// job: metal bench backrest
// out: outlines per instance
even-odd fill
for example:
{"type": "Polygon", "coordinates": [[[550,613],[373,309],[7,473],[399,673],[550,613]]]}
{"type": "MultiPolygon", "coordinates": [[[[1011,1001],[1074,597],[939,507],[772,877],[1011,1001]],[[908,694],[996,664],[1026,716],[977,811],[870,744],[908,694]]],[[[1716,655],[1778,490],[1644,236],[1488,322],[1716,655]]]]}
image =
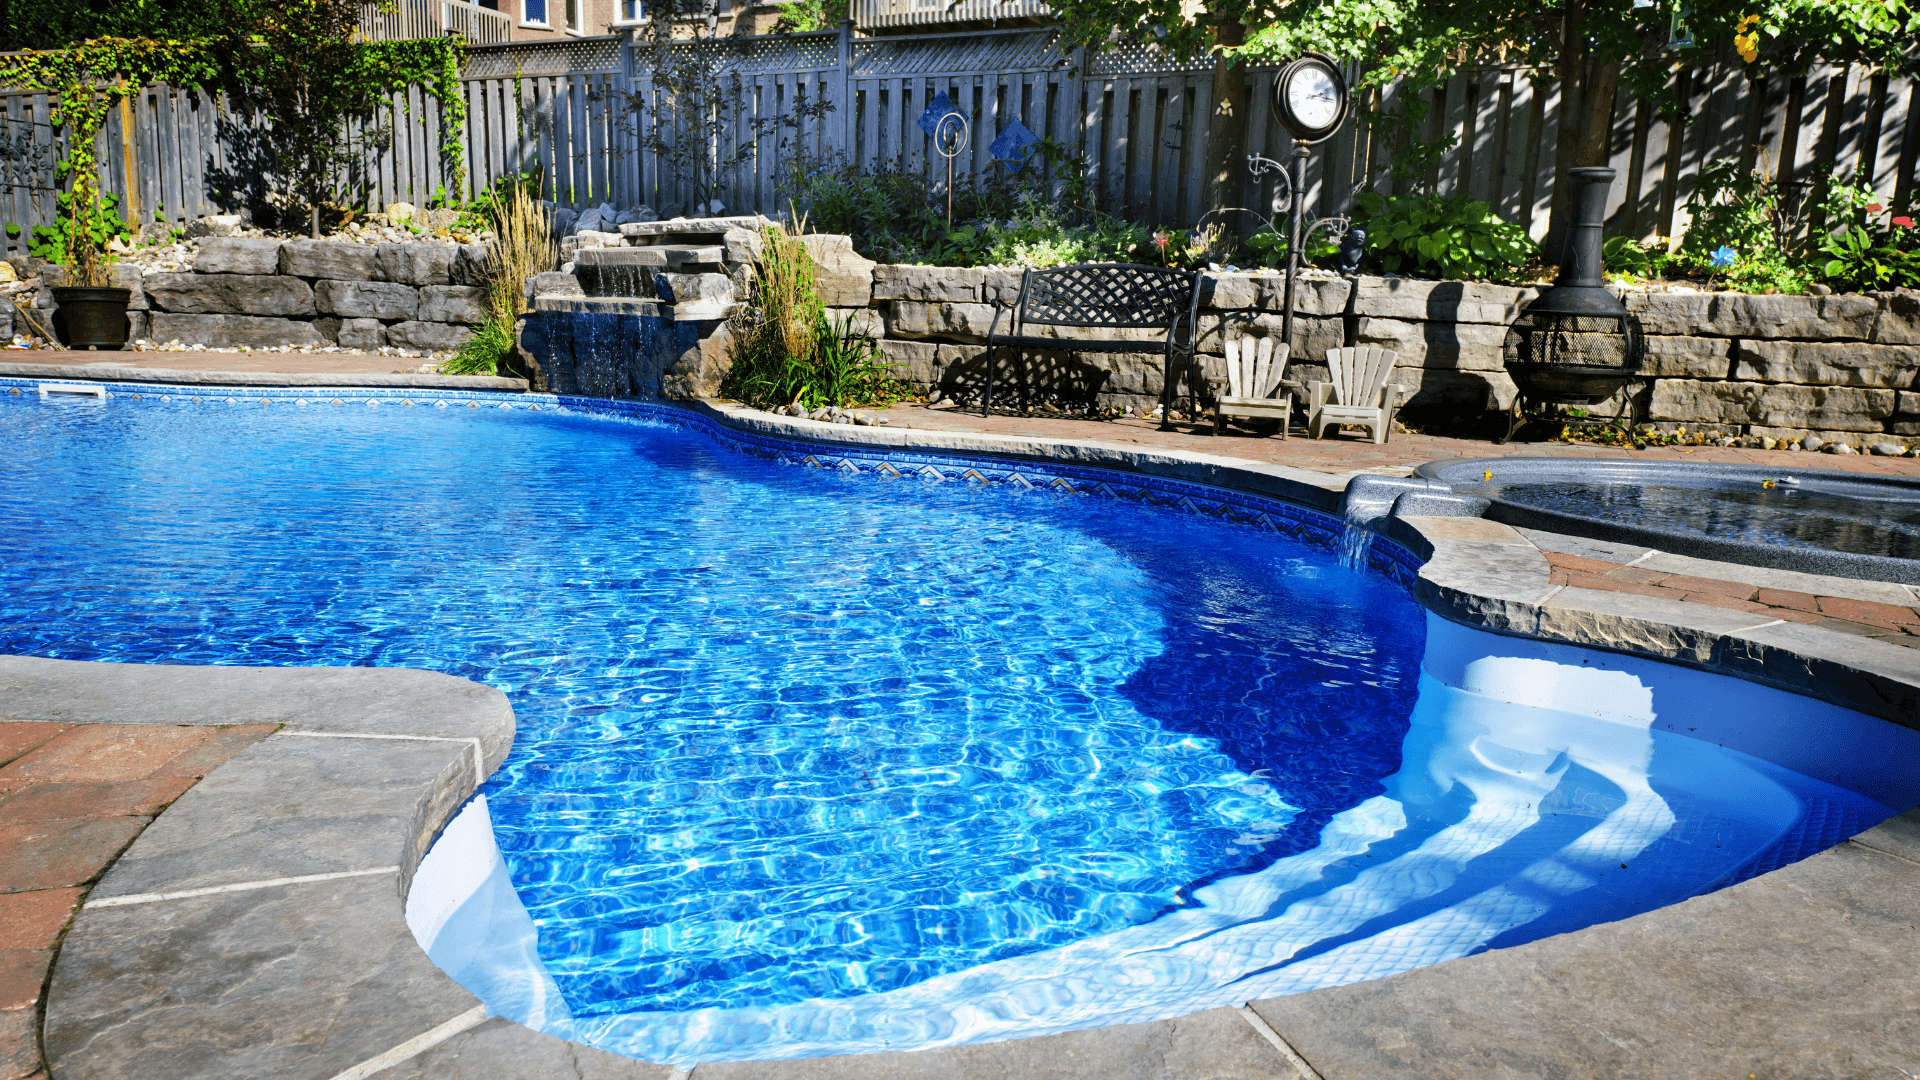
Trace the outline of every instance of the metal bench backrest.
{"type": "Polygon", "coordinates": [[[1083,327],[1146,328],[1172,327],[1175,321],[1192,313],[1198,274],[1194,271],[1129,264],[1091,264],[1025,272],[1018,304],[1020,322],[1083,327]]]}

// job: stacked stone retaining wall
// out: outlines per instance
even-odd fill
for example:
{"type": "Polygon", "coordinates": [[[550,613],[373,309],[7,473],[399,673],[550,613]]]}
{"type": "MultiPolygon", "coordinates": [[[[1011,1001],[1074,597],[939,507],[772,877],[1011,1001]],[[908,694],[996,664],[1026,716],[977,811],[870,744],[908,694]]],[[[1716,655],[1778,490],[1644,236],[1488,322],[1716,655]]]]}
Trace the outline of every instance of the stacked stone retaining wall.
{"type": "MultiPolygon", "coordinates": [[[[1647,333],[1648,355],[1638,377],[1621,393],[1634,395],[1639,416],[1661,428],[1784,439],[1813,434],[1851,444],[1920,442],[1920,296],[1910,292],[1831,296],[1771,296],[1633,289],[1622,294],[1647,333]]],[[[1503,364],[1510,325],[1538,291],[1483,283],[1318,275],[1299,281],[1293,377],[1325,379],[1324,355],[1341,345],[1379,345],[1399,353],[1395,380],[1407,390],[1404,407],[1412,413],[1460,415],[1512,408],[1517,391],[1503,364]]],[[[875,264],[855,254],[845,237],[808,236],[829,314],[875,337],[900,376],[925,393],[976,404],[985,384],[985,343],[997,310],[1011,305],[1020,291],[1021,270],[875,264]]],[[[1022,332],[1062,340],[1122,337],[1141,341],[1138,353],[1031,352],[996,360],[996,402],[1143,410],[1159,403],[1164,362],[1154,330],[1084,330],[1033,325],[1022,332]]],[[[1216,273],[1204,278],[1198,347],[1209,375],[1219,378],[1226,334],[1278,335],[1285,289],[1278,274],[1216,273]]],[[[727,370],[726,325],[703,303],[698,321],[686,320],[670,356],[649,358],[652,378],[613,377],[602,381],[639,388],[658,382],[665,397],[715,397],[727,370]]],[[[746,251],[728,254],[726,286],[744,290],[746,251]]],[[[617,356],[595,359],[567,354],[566,370],[629,363],[617,356]]],[[[1189,387],[1184,374],[1175,394],[1207,400],[1212,391],[1204,379],[1189,387]]],[[[655,244],[692,222],[627,227],[660,232],[655,244]]],[[[552,316],[577,318],[593,305],[569,302],[552,316]]],[[[662,290],[661,317],[673,321],[672,289],[662,290]]],[[[1593,410],[1611,414],[1621,403],[1619,395],[1593,410]]]]}
{"type": "MultiPolygon", "coordinates": [[[[131,265],[114,267],[114,284],[131,290],[129,339],[219,347],[305,345],[372,351],[387,345],[430,352],[457,348],[487,316],[484,246],[424,243],[365,244],[345,241],[214,238],[201,244],[190,272],[144,273],[131,265]]],[[[58,267],[45,267],[42,306],[53,307],[50,287],[60,284],[58,267]]]]}

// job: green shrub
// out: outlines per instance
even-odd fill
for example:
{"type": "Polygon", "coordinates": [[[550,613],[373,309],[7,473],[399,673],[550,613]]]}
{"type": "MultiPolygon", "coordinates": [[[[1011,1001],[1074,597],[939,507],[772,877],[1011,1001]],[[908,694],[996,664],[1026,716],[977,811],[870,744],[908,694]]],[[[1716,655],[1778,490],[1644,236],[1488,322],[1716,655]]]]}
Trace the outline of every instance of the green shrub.
{"type": "Polygon", "coordinates": [[[441,365],[440,373],[450,375],[496,375],[507,367],[505,362],[514,345],[514,332],[515,319],[513,315],[493,312],[468,340],[462,344],[453,357],[441,365]]]}
{"type": "Polygon", "coordinates": [[[1387,197],[1367,190],[1354,196],[1356,224],[1367,230],[1367,247],[1371,260],[1385,271],[1440,278],[1509,281],[1539,256],[1538,248],[1524,229],[1497,217],[1487,203],[1463,197],[1444,197],[1434,194],[1387,197]]]}
{"type": "Polygon", "coordinates": [[[764,230],[765,243],[754,267],[749,296],[733,318],[731,363],[721,391],[744,402],[765,408],[799,404],[810,409],[833,405],[845,407],[890,403],[906,396],[906,387],[891,376],[891,369],[873,338],[854,330],[851,314],[836,324],[829,321],[816,287],[814,262],[798,233],[806,228],[804,217],[793,230],[771,227],[764,230]]]}
{"type": "Polygon", "coordinates": [[[1817,252],[1828,257],[1819,263],[1823,277],[1841,287],[1865,292],[1920,286],[1920,229],[1910,215],[1896,215],[1869,187],[1835,184],[1829,189],[1824,208],[1829,219],[1838,227],[1820,239],[1817,252]]]}

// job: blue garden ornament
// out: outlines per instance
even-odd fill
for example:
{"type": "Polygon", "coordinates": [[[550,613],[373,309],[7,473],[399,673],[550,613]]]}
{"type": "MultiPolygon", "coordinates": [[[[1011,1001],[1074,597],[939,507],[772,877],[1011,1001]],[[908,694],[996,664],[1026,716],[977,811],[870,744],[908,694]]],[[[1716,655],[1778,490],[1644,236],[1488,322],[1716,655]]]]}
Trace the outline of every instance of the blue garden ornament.
{"type": "Polygon", "coordinates": [[[960,110],[952,103],[945,91],[941,91],[929,104],[927,108],[918,119],[917,123],[930,139],[938,141],[940,137],[938,131],[942,119],[949,114],[960,114],[960,110]]]}
{"type": "Polygon", "coordinates": [[[1017,118],[1001,131],[989,148],[991,154],[1014,172],[1020,171],[1033,155],[1035,147],[1041,140],[1017,118]]]}

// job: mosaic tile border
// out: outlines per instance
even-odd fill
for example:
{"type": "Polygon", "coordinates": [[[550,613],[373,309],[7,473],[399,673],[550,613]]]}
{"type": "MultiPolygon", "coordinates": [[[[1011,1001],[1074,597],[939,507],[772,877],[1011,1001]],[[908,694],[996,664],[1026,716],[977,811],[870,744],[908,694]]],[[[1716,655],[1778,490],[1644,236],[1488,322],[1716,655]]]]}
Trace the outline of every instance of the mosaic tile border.
{"type": "MultiPolygon", "coordinates": [[[[1121,500],[1165,510],[1195,514],[1271,532],[1321,549],[1338,549],[1345,525],[1332,515],[1269,496],[1149,474],[1090,466],[934,450],[840,445],[827,440],[780,437],[740,430],[709,416],[668,404],[566,395],[406,388],[353,388],[217,387],[91,382],[105,388],[107,399],[138,402],[145,406],[238,406],[255,404],[306,407],[486,408],[657,422],[710,435],[747,454],[788,465],[832,470],[841,474],[938,482],[952,481],[1022,490],[1047,490],[1121,500]]],[[[1376,534],[1367,546],[1366,569],[1410,590],[1423,562],[1404,546],[1376,534]]],[[[0,378],[0,391],[10,395],[36,394],[40,385],[76,381],[0,378]]]]}

